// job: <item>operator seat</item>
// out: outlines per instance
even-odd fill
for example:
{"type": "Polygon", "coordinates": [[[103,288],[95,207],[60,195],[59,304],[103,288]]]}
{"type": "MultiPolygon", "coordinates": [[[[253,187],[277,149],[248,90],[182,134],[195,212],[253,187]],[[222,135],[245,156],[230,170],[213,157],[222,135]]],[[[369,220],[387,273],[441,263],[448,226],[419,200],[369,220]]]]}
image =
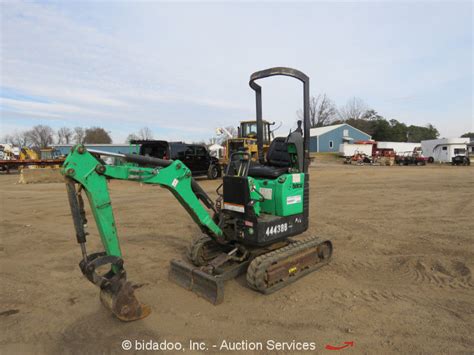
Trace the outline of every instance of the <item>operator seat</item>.
{"type": "Polygon", "coordinates": [[[248,176],[266,178],[271,179],[275,179],[284,174],[288,172],[288,170],[291,166],[291,158],[288,152],[288,145],[287,138],[283,137],[276,137],[272,142],[268,150],[267,155],[267,162],[265,165],[255,164],[251,165],[248,172],[248,176]]]}
{"type": "Polygon", "coordinates": [[[283,174],[288,173],[290,168],[294,168],[296,171],[303,172],[304,162],[303,158],[304,152],[304,145],[302,125],[302,120],[297,120],[297,129],[289,134],[288,137],[278,137],[273,140],[267,152],[267,161],[265,165],[257,164],[252,164],[249,169],[248,176],[275,179],[283,174]],[[296,148],[296,158],[294,162],[292,162],[292,158],[288,150],[290,144],[296,148]]]}

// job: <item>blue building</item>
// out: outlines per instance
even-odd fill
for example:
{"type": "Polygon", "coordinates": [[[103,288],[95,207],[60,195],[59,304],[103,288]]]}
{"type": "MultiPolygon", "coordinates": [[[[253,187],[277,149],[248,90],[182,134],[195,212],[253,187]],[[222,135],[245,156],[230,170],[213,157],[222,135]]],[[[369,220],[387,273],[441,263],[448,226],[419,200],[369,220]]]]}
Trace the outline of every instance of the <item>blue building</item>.
{"type": "Polygon", "coordinates": [[[339,124],[335,125],[313,128],[310,129],[310,152],[339,152],[339,145],[343,143],[354,143],[355,141],[368,140],[372,139],[370,135],[362,131],[347,124],[339,124]]]}

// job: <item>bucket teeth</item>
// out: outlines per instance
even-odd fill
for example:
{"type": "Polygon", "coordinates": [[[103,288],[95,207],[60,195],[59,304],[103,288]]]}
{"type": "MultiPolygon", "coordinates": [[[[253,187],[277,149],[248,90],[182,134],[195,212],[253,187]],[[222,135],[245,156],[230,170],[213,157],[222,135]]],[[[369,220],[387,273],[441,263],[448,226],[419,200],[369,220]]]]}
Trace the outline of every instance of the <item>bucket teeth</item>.
{"type": "Polygon", "coordinates": [[[192,291],[199,296],[216,305],[222,303],[224,296],[224,282],[222,278],[218,276],[215,276],[205,272],[198,268],[181,260],[172,260],[170,264],[169,279],[184,288],[192,291]]]}
{"type": "Polygon", "coordinates": [[[123,321],[132,321],[141,319],[147,317],[151,312],[150,307],[139,302],[134,293],[134,290],[130,282],[124,280],[114,292],[110,287],[101,289],[100,295],[100,299],[103,305],[108,309],[119,319],[123,321]]]}

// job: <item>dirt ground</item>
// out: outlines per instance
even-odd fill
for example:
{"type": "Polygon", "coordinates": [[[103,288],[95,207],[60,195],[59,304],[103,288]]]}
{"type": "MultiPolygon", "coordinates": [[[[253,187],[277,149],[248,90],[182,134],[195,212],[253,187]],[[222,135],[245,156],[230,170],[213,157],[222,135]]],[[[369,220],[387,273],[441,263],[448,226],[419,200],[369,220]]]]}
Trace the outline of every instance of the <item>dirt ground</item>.
{"type": "MultiPolygon", "coordinates": [[[[472,353],[474,348],[474,216],[474,167],[429,166],[423,167],[358,167],[327,164],[311,167],[311,185],[310,234],[324,236],[334,242],[334,256],[330,264],[275,294],[264,296],[248,289],[244,277],[227,282],[225,302],[217,307],[167,281],[169,260],[182,257],[190,238],[199,232],[191,219],[169,192],[158,187],[116,181],[109,183],[129,280],[144,285],[136,291],[139,299],[152,307],[153,313],[141,322],[123,323],[114,318],[100,306],[97,289],[83,277],[78,267],[80,249],[76,243],[64,185],[59,183],[26,185],[15,184],[19,175],[0,175],[1,213],[0,269],[2,286],[0,290],[0,353],[120,353],[123,339],[182,342],[187,349],[189,340],[204,341],[211,351],[218,352],[212,345],[220,346],[223,341],[296,341],[315,342],[317,352],[327,352],[325,345],[340,346],[353,341],[355,347],[344,349],[348,353],[472,353]]],[[[101,250],[96,229],[91,226],[88,247],[89,252],[101,250]]],[[[218,181],[199,180],[205,190],[214,197],[218,181]]]]}

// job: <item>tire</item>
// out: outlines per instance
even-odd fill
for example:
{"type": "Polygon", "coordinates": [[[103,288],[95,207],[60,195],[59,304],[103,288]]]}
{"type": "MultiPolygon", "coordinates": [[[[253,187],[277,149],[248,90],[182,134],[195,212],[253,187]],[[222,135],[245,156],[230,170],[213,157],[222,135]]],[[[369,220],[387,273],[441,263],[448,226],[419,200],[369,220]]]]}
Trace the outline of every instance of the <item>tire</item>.
{"type": "Polygon", "coordinates": [[[434,163],[434,158],[433,157],[429,157],[428,159],[428,163],[434,163]]]}
{"type": "Polygon", "coordinates": [[[211,165],[208,172],[208,179],[214,180],[220,177],[221,173],[220,169],[218,165],[211,165]]]}

